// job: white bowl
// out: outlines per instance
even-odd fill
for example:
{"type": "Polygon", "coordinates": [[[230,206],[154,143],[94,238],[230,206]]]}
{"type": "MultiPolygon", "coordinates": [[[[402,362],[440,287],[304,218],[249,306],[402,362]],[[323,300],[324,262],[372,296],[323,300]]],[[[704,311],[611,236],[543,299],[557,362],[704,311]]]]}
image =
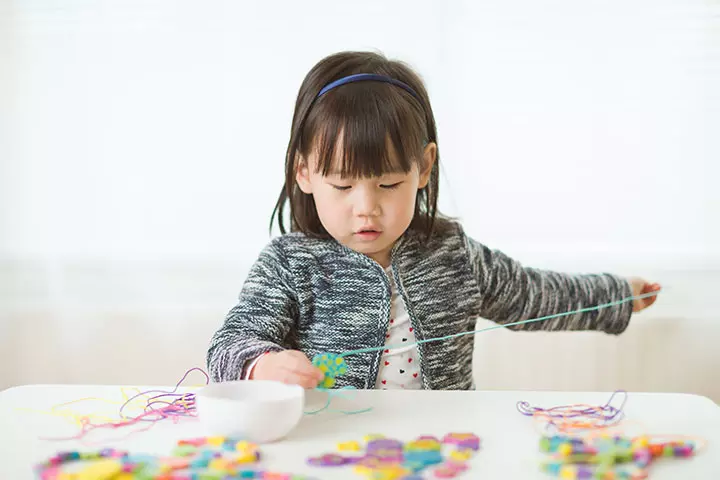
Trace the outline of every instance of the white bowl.
{"type": "Polygon", "coordinates": [[[233,437],[257,443],[273,442],[286,436],[301,421],[304,405],[304,389],[297,385],[289,385],[273,381],[245,380],[240,381],[217,383],[202,388],[196,395],[196,406],[199,420],[203,423],[209,435],[217,435],[233,437]]]}

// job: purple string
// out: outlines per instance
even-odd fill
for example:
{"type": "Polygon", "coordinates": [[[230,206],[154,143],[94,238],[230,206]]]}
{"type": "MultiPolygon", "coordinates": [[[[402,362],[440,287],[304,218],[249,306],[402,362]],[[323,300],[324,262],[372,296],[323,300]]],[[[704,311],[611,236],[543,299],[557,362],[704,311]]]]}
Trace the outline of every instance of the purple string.
{"type": "Polygon", "coordinates": [[[157,418],[144,418],[140,420],[153,422],[171,417],[194,416],[195,406],[195,393],[176,393],[178,389],[192,371],[199,371],[205,376],[205,385],[209,384],[210,379],[207,373],[203,370],[199,368],[192,368],[186,372],[172,391],[156,390],[150,390],[138,393],[129,399],[120,407],[119,412],[120,417],[124,419],[130,418],[122,414],[126,406],[136,398],[152,393],[160,393],[150,398],[145,407],[145,413],[151,412],[157,415],[157,418]],[[161,399],[165,397],[176,398],[171,401],[161,399]],[[156,408],[155,404],[166,405],[162,407],[156,408]]]}
{"type": "Polygon", "coordinates": [[[579,405],[572,405],[558,406],[547,409],[540,407],[533,407],[526,401],[519,401],[517,404],[517,410],[522,414],[526,416],[533,416],[538,413],[542,413],[547,417],[551,419],[549,423],[553,425],[552,419],[566,419],[580,417],[588,417],[603,420],[606,425],[618,422],[623,418],[623,409],[627,400],[627,392],[623,390],[617,390],[611,396],[605,405],[599,407],[586,407],[579,405]],[[617,408],[611,405],[616,395],[624,395],[621,405],[617,408]]]}

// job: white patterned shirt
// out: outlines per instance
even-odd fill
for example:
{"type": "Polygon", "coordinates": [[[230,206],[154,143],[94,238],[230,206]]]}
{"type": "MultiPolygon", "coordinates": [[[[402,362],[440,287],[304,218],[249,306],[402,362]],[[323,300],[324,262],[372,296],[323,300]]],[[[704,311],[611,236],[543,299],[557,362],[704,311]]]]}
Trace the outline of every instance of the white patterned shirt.
{"type": "Polygon", "coordinates": [[[391,307],[390,322],[385,341],[386,347],[394,347],[383,350],[375,386],[378,389],[423,389],[419,357],[417,346],[413,344],[417,341],[407,312],[402,298],[399,294],[393,279],[392,271],[389,267],[386,271],[391,287],[391,307]],[[404,344],[410,345],[405,348],[404,344]]]}

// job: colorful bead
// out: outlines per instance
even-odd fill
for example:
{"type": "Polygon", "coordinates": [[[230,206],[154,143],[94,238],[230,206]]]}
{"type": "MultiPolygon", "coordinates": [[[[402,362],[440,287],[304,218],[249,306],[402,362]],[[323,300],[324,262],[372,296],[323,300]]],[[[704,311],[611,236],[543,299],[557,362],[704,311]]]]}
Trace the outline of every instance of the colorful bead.
{"type": "Polygon", "coordinates": [[[473,453],[469,450],[455,450],[450,452],[450,458],[454,460],[462,462],[462,461],[466,461],[470,459],[473,453]]]}
{"type": "Polygon", "coordinates": [[[197,447],[201,447],[205,445],[206,443],[206,439],[204,438],[195,438],[191,439],[188,439],[180,440],[177,445],[189,445],[197,447]]]}
{"type": "Polygon", "coordinates": [[[437,450],[441,450],[441,443],[435,439],[419,439],[408,443],[405,446],[405,451],[416,451],[437,450]]]}
{"type": "Polygon", "coordinates": [[[444,437],[442,441],[443,443],[458,446],[462,445],[468,448],[472,448],[475,444],[479,449],[479,443],[480,439],[476,435],[469,433],[449,433],[444,437]]]}
{"type": "Polygon", "coordinates": [[[263,480],[291,480],[291,476],[287,474],[283,473],[269,472],[265,472],[262,477],[263,480]]]}
{"type": "Polygon", "coordinates": [[[216,436],[212,437],[207,437],[206,440],[206,444],[212,447],[218,447],[222,446],[225,442],[225,437],[219,436],[216,436]]]}
{"type": "Polygon", "coordinates": [[[346,442],[342,442],[337,445],[339,451],[360,451],[361,449],[361,445],[356,441],[350,441],[346,442]]]}
{"type": "Polygon", "coordinates": [[[111,478],[122,472],[122,464],[116,460],[108,459],[104,459],[90,464],[75,475],[76,480],[94,480],[107,478],[111,478]]]}
{"type": "Polygon", "coordinates": [[[46,469],[40,474],[41,480],[57,480],[57,478],[60,472],[59,468],[55,466],[46,469]]]}
{"type": "Polygon", "coordinates": [[[464,464],[450,461],[441,465],[437,468],[434,471],[435,476],[439,478],[452,478],[456,476],[465,471],[468,467],[464,464]]]}
{"type": "Polygon", "coordinates": [[[179,445],[173,449],[172,455],[181,457],[190,456],[197,452],[197,447],[190,445],[184,444],[186,445],[179,445]]]}
{"type": "Polygon", "coordinates": [[[256,444],[245,441],[238,441],[234,443],[234,449],[239,452],[253,452],[257,451],[258,448],[256,444]]]}
{"type": "Polygon", "coordinates": [[[320,466],[340,466],[348,464],[350,461],[349,459],[340,455],[334,454],[327,454],[317,457],[311,457],[308,461],[309,465],[320,466]]]}
{"type": "Polygon", "coordinates": [[[386,450],[395,450],[402,451],[403,445],[400,441],[386,438],[372,440],[367,443],[366,449],[370,452],[371,451],[386,450]]]}

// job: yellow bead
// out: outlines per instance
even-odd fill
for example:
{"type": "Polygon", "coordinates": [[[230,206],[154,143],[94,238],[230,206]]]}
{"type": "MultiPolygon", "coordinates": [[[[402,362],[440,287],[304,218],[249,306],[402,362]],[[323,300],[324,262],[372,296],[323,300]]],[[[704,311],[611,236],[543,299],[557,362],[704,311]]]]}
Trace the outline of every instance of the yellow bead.
{"type": "Polygon", "coordinates": [[[427,439],[422,439],[409,442],[406,444],[405,449],[409,451],[436,451],[441,450],[441,444],[435,440],[427,439]]]}
{"type": "Polygon", "coordinates": [[[235,459],[236,462],[242,464],[251,463],[255,462],[257,458],[256,457],[254,453],[254,452],[247,451],[245,452],[241,452],[235,459]]]}
{"type": "Polygon", "coordinates": [[[241,440],[243,441],[238,441],[235,446],[236,451],[244,453],[253,453],[257,451],[257,447],[256,444],[247,441],[241,440]]]}
{"type": "Polygon", "coordinates": [[[122,464],[115,460],[105,459],[90,464],[84,469],[77,473],[74,478],[77,480],[88,480],[109,479],[114,477],[118,474],[122,472],[122,464]]]}
{"type": "Polygon", "coordinates": [[[633,445],[634,446],[642,448],[646,448],[649,444],[649,442],[648,437],[644,436],[634,438],[633,445]]]}
{"type": "Polygon", "coordinates": [[[318,385],[322,388],[328,389],[332,388],[335,384],[336,383],[334,378],[329,377],[325,377],[323,381],[318,385]]]}
{"type": "Polygon", "coordinates": [[[461,461],[466,461],[471,458],[472,454],[471,450],[464,449],[462,450],[457,450],[451,451],[449,456],[454,460],[461,461]]]}
{"type": "Polygon", "coordinates": [[[207,444],[214,447],[218,447],[222,445],[225,441],[225,437],[219,436],[216,436],[212,437],[208,437],[206,440],[207,444]]]}
{"type": "Polygon", "coordinates": [[[575,465],[564,465],[560,470],[560,477],[564,480],[572,480],[576,479],[576,470],[574,466],[575,465]]]}
{"type": "Polygon", "coordinates": [[[385,438],[383,435],[379,434],[368,434],[363,437],[364,442],[368,443],[369,442],[373,440],[376,440],[385,438]]]}
{"type": "Polygon", "coordinates": [[[359,443],[355,441],[350,441],[348,442],[342,442],[338,444],[338,450],[343,451],[360,451],[361,447],[359,443]]]}
{"type": "Polygon", "coordinates": [[[354,466],[353,470],[360,475],[369,475],[374,470],[369,467],[364,465],[359,464],[359,465],[354,466]]]}
{"type": "Polygon", "coordinates": [[[337,365],[341,365],[343,363],[343,359],[341,357],[337,357],[339,358],[336,358],[335,362],[337,365]]]}
{"type": "Polygon", "coordinates": [[[214,458],[208,463],[208,468],[212,470],[222,471],[226,471],[230,470],[231,466],[230,462],[223,458],[214,458]]]}
{"type": "Polygon", "coordinates": [[[382,467],[372,472],[370,476],[373,480],[396,480],[404,477],[410,474],[410,471],[398,465],[391,465],[386,467],[382,467]]]}
{"type": "Polygon", "coordinates": [[[569,443],[565,443],[561,445],[560,445],[558,449],[558,453],[561,455],[565,456],[569,456],[572,452],[572,447],[569,443]]]}
{"type": "Polygon", "coordinates": [[[112,477],[112,480],[134,480],[135,478],[134,473],[124,472],[114,477],[112,477]]]}

